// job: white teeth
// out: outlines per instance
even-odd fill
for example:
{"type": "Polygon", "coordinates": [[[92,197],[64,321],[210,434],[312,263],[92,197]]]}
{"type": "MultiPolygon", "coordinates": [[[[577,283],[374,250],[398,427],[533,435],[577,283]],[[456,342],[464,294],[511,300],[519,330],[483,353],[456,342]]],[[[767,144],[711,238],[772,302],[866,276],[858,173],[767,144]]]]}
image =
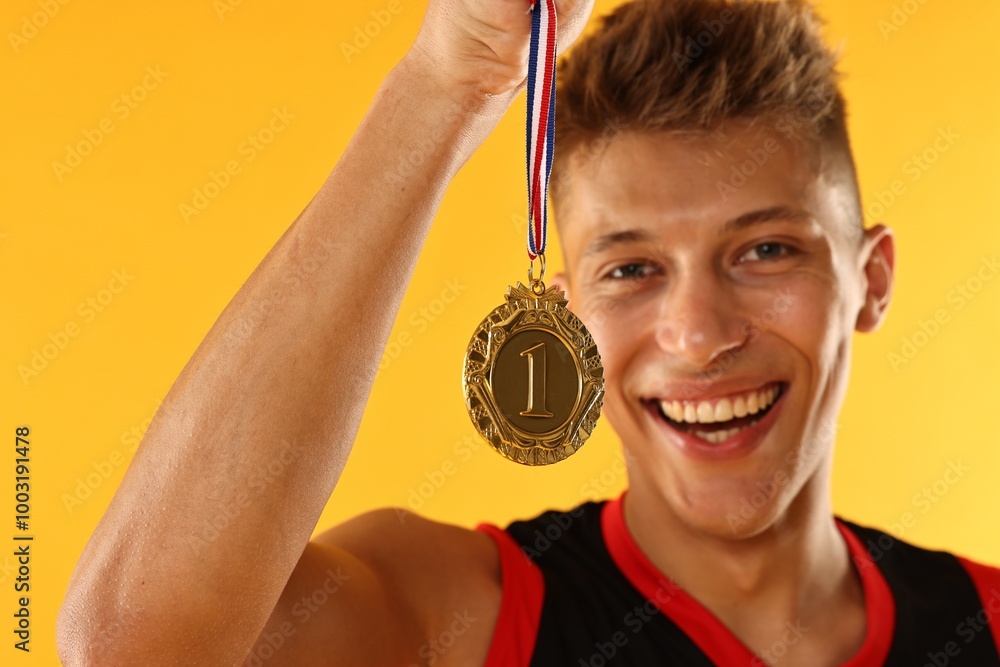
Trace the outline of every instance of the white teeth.
{"type": "Polygon", "coordinates": [[[741,430],[735,428],[724,431],[712,432],[706,432],[694,431],[693,434],[706,441],[714,444],[718,444],[727,440],[741,430]]]}
{"type": "Polygon", "coordinates": [[[734,428],[723,431],[708,432],[694,430],[691,433],[701,439],[714,444],[719,444],[729,439],[741,431],[756,424],[758,420],[754,420],[742,428],[734,428]]]}
{"type": "Polygon", "coordinates": [[[778,394],[778,387],[773,385],[762,391],[755,391],[732,398],[721,398],[714,403],[707,401],[692,402],[688,401],[660,401],[660,407],[664,414],[673,421],[691,423],[702,423],[706,424],[729,421],[734,418],[739,418],[757,413],[769,407],[775,400],[778,394]]]}
{"type": "Polygon", "coordinates": [[[747,415],[747,410],[746,403],[743,397],[737,397],[733,403],[733,412],[734,416],[738,418],[747,415]]]}

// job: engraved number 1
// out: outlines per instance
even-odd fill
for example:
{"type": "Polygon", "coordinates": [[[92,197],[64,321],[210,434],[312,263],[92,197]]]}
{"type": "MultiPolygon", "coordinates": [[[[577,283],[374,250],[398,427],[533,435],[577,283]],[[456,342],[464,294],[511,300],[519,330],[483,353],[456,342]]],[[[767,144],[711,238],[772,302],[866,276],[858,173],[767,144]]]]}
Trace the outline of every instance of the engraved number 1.
{"type": "Polygon", "coordinates": [[[545,396],[546,366],[545,343],[538,344],[520,353],[522,357],[526,356],[528,360],[528,386],[527,409],[519,413],[523,416],[548,418],[554,415],[545,409],[545,396]],[[539,406],[536,410],[536,386],[538,387],[539,406]],[[536,351],[538,355],[538,360],[536,364],[536,351]]]}

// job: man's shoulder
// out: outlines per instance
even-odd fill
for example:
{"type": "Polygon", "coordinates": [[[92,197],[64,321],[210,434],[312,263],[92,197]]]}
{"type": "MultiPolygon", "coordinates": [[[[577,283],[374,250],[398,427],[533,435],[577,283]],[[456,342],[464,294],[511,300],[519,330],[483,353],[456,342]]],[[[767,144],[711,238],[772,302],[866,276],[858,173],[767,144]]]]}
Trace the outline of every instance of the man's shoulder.
{"type": "Polygon", "coordinates": [[[414,600],[436,600],[444,607],[464,603],[489,608],[500,602],[500,562],[496,546],[489,536],[479,531],[421,516],[407,509],[387,507],[365,512],[315,537],[313,542],[349,552],[363,562],[390,585],[408,590],[414,600]]]}
{"type": "Polygon", "coordinates": [[[895,554],[903,558],[956,559],[975,566],[1000,573],[1000,568],[973,560],[947,548],[932,548],[921,545],[911,540],[879,528],[855,522],[838,516],[837,521],[848,528],[859,540],[871,558],[877,562],[890,554],[895,554]]]}
{"type": "Polygon", "coordinates": [[[514,520],[501,529],[492,524],[480,524],[478,528],[493,535],[498,542],[507,544],[508,558],[510,547],[517,549],[535,565],[543,569],[554,567],[562,569],[570,562],[589,562],[605,555],[604,541],[602,533],[602,514],[607,500],[583,502],[571,507],[560,509],[546,509],[526,518],[514,520]]]}
{"type": "Polygon", "coordinates": [[[984,603],[991,596],[995,597],[997,606],[1000,611],[1000,568],[965,556],[950,550],[928,548],[878,528],[862,525],[838,518],[859,540],[868,558],[879,567],[887,578],[901,580],[905,579],[917,584],[924,585],[949,573],[963,573],[971,579],[984,603]]]}
{"type": "Polygon", "coordinates": [[[543,551],[572,533],[589,535],[600,531],[601,512],[606,500],[583,502],[567,509],[546,509],[526,518],[514,520],[502,526],[482,521],[473,529],[424,517],[408,509],[396,507],[385,507],[363,513],[316,536],[314,542],[346,550],[379,567],[393,568],[406,553],[405,561],[411,566],[423,565],[432,570],[457,568],[467,572],[473,564],[476,569],[499,573],[500,548],[497,540],[510,537],[523,548],[536,543],[543,551]]]}
{"type": "Polygon", "coordinates": [[[489,572],[498,570],[497,551],[489,537],[479,531],[425,517],[406,509],[395,507],[384,507],[363,513],[316,536],[313,541],[325,545],[346,550],[378,569],[389,571],[400,569],[430,572],[444,570],[456,573],[476,571],[489,572]]]}
{"type": "Polygon", "coordinates": [[[527,518],[511,521],[503,527],[482,521],[474,529],[431,519],[403,508],[387,507],[365,512],[314,537],[313,542],[331,548],[342,549],[363,562],[382,578],[396,585],[412,588],[415,596],[430,595],[437,599],[448,598],[453,593],[457,599],[472,596],[488,601],[499,601],[502,590],[504,560],[509,568],[519,552],[540,567],[550,560],[562,560],[559,554],[570,553],[579,558],[603,544],[601,537],[601,511],[606,501],[588,501],[566,509],[547,509],[527,518]]]}
{"type": "MultiPolygon", "coordinates": [[[[440,634],[464,635],[460,648],[457,644],[439,664],[481,664],[486,656],[500,607],[502,588],[500,557],[494,541],[483,532],[421,516],[407,509],[388,507],[368,511],[344,522],[314,537],[312,542],[324,547],[348,552],[370,570],[385,591],[417,612],[432,644],[440,634]]],[[[420,655],[442,657],[436,653],[433,645],[425,645],[420,655]]]]}

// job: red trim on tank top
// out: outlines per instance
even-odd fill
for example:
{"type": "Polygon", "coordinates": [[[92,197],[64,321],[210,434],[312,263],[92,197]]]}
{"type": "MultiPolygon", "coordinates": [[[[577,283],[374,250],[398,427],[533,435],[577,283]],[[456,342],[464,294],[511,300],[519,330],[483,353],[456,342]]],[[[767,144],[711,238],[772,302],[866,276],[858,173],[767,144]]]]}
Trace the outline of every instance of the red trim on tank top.
{"type": "Polygon", "coordinates": [[[535,647],[544,599],[544,580],[540,569],[523,553],[518,544],[506,531],[488,523],[481,523],[475,528],[491,536],[497,545],[500,559],[502,583],[502,596],[499,612],[484,667],[526,667],[530,664],[535,647]]]}
{"type": "MultiPolygon", "coordinates": [[[[602,527],[606,545],[617,566],[638,591],[657,606],[716,664],[736,667],[766,665],[747,647],[711,612],[659,571],[635,543],[625,523],[623,512],[624,493],[618,498],[607,502],[602,511],[602,527]]],[[[841,667],[877,667],[883,665],[891,647],[895,622],[895,603],[887,583],[860,540],[838,520],[837,525],[843,537],[862,582],[865,599],[867,624],[865,640],[857,654],[841,667]]]]}
{"type": "Polygon", "coordinates": [[[1000,615],[1000,569],[975,562],[963,557],[956,557],[974,583],[990,627],[994,642],[1000,654],[1000,623],[997,619],[1000,615]]]}

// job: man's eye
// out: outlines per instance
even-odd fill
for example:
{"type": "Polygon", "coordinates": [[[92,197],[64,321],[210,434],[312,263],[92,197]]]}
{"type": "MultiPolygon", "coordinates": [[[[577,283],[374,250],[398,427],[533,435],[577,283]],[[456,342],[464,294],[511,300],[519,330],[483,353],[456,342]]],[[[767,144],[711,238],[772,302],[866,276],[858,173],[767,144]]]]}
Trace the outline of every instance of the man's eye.
{"type": "Polygon", "coordinates": [[[779,259],[785,256],[792,254],[793,249],[785,244],[774,242],[767,242],[756,245],[748,251],[740,258],[739,262],[752,261],[763,261],[779,259]]]}
{"type": "Polygon", "coordinates": [[[608,273],[608,278],[614,280],[640,280],[650,277],[655,272],[655,267],[644,263],[630,263],[615,268],[608,273]]]}

